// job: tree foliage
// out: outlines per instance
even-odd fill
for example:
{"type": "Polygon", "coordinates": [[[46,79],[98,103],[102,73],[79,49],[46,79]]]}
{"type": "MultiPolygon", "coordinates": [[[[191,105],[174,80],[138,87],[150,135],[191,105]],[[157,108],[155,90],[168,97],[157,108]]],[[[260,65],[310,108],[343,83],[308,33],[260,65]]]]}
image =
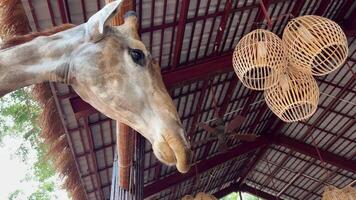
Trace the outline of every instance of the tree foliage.
{"type": "MultiPolygon", "coordinates": [[[[40,133],[40,129],[37,122],[41,109],[37,102],[32,97],[29,88],[24,88],[16,91],[0,99],[0,145],[3,145],[3,140],[5,136],[15,137],[19,137],[23,138],[23,142],[17,150],[16,156],[18,156],[23,162],[28,163],[29,155],[30,151],[35,150],[36,154],[36,159],[27,176],[25,179],[34,180],[40,183],[37,189],[29,197],[30,200],[44,200],[51,199],[55,186],[54,180],[55,172],[52,161],[46,156],[47,152],[47,148],[42,139],[39,137],[40,133]]],[[[9,195],[9,200],[13,200],[18,199],[18,197],[22,192],[21,190],[17,190],[9,195]]]]}

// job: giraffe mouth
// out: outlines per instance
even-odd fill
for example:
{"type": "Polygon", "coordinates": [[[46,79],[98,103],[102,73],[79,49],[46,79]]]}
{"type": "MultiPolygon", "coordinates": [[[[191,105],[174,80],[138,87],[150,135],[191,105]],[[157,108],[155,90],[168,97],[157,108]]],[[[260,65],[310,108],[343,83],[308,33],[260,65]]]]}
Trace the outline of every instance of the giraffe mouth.
{"type": "Polygon", "coordinates": [[[156,156],[159,160],[165,164],[170,166],[175,165],[178,171],[182,173],[185,173],[189,171],[190,167],[191,151],[189,146],[184,140],[179,137],[174,136],[172,135],[168,135],[163,138],[163,140],[155,142],[153,145],[153,150],[156,156]]]}

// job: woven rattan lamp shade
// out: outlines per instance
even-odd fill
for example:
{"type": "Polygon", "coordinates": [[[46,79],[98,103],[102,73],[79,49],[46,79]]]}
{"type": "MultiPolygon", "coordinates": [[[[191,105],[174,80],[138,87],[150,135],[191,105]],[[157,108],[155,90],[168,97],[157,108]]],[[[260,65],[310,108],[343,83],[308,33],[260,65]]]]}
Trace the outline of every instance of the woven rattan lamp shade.
{"type": "Polygon", "coordinates": [[[257,29],[248,34],[241,39],[234,50],[233,57],[233,66],[236,73],[243,84],[250,89],[263,90],[271,87],[277,83],[285,65],[286,67],[286,53],[283,47],[281,39],[273,33],[267,30],[257,29]]]}
{"type": "Polygon", "coordinates": [[[347,38],[339,25],[328,19],[323,17],[310,15],[306,15],[291,20],[286,27],[283,34],[283,40],[286,46],[286,47],[290,61],[294,63],[295,66],[308,73],[318,76],[327,74],[335,70],[343,64],[347,57],[348,53],[348,49],[347,38]]]}
{"type": "Polygon", "coordinates": [[[319,89],[315,80],[311,74],[305,74],[300,71],[296,71],[288,70],[285,74],[281,76],[281,79],[279,83],[271,88],[264,91],[265,100],[269,108],[282,120],[286,122],[293,122],[302,120],[306,119],[312,115],[316,111],[318,103],[319,97],[319,89]]]}

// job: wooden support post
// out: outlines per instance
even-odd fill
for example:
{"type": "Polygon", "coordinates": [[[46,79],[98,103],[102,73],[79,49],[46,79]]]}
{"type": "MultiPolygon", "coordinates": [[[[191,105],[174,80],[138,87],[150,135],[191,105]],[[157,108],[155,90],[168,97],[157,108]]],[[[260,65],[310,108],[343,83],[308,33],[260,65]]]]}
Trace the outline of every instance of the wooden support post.
{"type": "MultiPolygon", "coordinates": [[[[130,183],[130,171],[132,166],[134,134],[130,127],[122,123],[117,122],[116,128],[117,132],[117,145],[118,157],[119,179],[119,186],[127,190],[129,189],[130,183]]],[[[113,18],[112,23],[113,26],[118,26],[124,23],[124,19],[123,17],[125,13],[133,9],[133,0],[124,0],[117,15],[113,18]]],[[[106,4],[112,2],[115,0],[106,0],[106,4]]]]}

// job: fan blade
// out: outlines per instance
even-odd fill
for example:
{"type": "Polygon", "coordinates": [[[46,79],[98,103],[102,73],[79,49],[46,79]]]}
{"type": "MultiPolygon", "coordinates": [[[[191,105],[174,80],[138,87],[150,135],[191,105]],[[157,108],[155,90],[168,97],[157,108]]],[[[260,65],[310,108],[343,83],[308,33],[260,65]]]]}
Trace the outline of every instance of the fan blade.
{"type": "Polygon", "coordinates": [[[212,134],[215,134],[216,132],[216,130],[208,125],[204,123],[198,123],[197,125],[204,129],[206,131],[212,134]]]}
{"type": "Polygon", "coordinates": [[[209,137],[209,138],[201,140],[198,141],[191,144],[193,147],[197,147],[198,146],[206,143],[213,140],[217,139],[217,137],[209,137]]]}
{"type": "Polygon", "coordinates": [[[232,131],[238,128],[242,124],[245,119],[245,117],[241,115],[237,115],[234,119],[232,119],[226,127],[225,131],[228,132],[232,131]]]}
{"type": "Polygon", "coordinates": [[[234,133],[236,134],[232,134],[228,135],[228,137],[244,141],[251,142],[255,141],[257,137],[257,135],[253,134],[244,134],[234,133]]]}

